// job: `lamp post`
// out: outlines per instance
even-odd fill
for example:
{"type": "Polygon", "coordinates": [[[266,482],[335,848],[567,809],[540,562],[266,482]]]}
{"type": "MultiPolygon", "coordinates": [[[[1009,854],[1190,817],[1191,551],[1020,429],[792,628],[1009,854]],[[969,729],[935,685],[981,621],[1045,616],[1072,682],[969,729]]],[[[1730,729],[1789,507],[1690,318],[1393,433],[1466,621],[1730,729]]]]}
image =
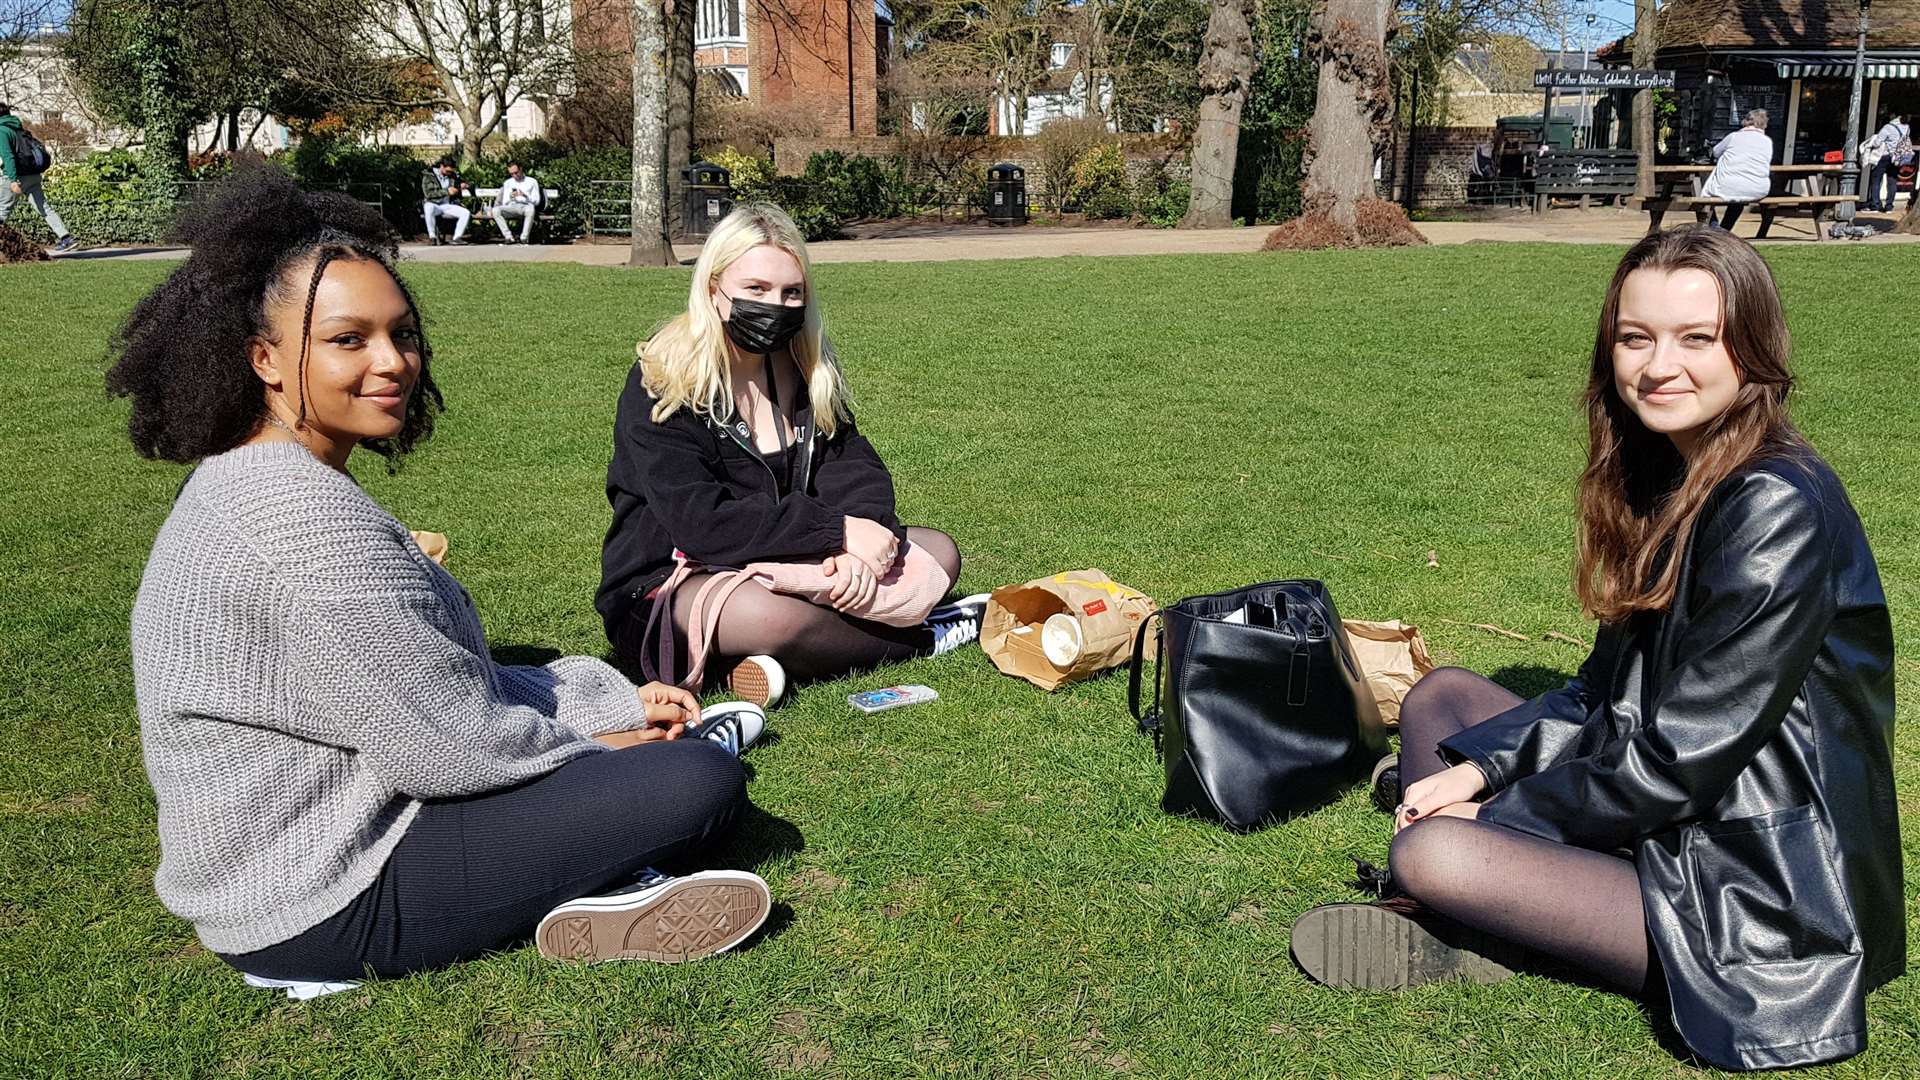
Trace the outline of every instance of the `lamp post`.
{"type": "Polygon", "coordinates": [[[1834,211],[1837,221],[1851,221],[1855,216],[1861,178],[1858,156],[1858,146],[1860,139],[1860,114],[1866,46],[1869,23],[1870,0],[1859,0],[1859,13],[1846,138],[1843,150],[1843,167],[1841,175],[1841,194],[1854,196],[1856,200],[1839,203],[1834,211]]]}

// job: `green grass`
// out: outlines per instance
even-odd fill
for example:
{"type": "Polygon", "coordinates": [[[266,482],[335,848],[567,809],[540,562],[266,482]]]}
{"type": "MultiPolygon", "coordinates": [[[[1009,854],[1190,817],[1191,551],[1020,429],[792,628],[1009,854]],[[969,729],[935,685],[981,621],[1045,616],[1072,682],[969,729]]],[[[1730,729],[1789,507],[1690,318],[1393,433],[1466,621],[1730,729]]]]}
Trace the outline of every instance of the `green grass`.
{"type": "MultiPolygon", "coordinates": [[[[773,719],[779,739],[750,754],[757,814],[723,858],[764,873],[785,910],[771,935],[738,954],[687,966],[555,967],[527,948],[300,1006],[245,987],[154,899],[154,801],[142,771],[127,649],[127,613],[147,552],[183,470],[136,459],[100,383],[106,334],[166,263],[0,268],[0,453],[7,462],[0,563],[0,1075],[98,1077],[748,1075],[1589,1077],[1685,1074],[1634,1001],[1537,977],[1387,996],[1316,990],[1289,963],[1288,923],[1311,904],[1349,899],[1350,856],[1381,857],[1388,826],[1357,791],[1328,809],[1247,837],[1158,813],[1159,765],[1125,713],[1123,680],[1105,679],[1047,695],[998,674],[976,649],[806,691],[773,719]],[[898,681],[933,684],[940,703],[867,717],[846,707],[848,692],[898,681]]],[[[969,590],[1092,565],[1163,600],[1286,575],[1327,579],[1344,615],[1415,621],[1440,655],[1532,693],[1574,669],[1583,653],[1545,633],[1590,638],[1568,589],[1571,489],[1583,452],[1573,408],[1612,251],[1604,248],[1478,246],[1383,253],[829,266],[818,275],[868,431],[892,463],[904,518],[951,530],[966,551],[969,590]],[[1472,622],[1517,629],[1525,643],[1471,629],[1472,622]]],[[[360,478],[403,521],[452,536],[450,567],[475,594],[494,644],[599,654],[605,648],[593,610],[611,413],[637,338],[685,297],[685,274],[501,265],[414,268],[450,407],[435,438],[393,478],[367,458],[360,478]]],[[[1915,299],[1906,250],[1772,251],[1798,342],[1802,424],[1848,482],[1881,559],[1900,653],[1898,758],[1910,895],[1919,876],[1920,451],[1912,353],[1875,329],[1915,299]]],[[[1920,1075],[1920,982],[1907,977],[1871,998],[1871,1050],[1835,1075],[1920,1075]]]]}

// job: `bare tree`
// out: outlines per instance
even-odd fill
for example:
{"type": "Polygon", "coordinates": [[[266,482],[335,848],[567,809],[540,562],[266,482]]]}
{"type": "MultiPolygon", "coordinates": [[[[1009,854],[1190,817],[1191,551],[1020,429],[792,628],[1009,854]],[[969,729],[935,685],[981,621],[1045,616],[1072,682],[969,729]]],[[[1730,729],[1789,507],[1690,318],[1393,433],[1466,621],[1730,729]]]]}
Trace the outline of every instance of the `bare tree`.
{"type": "Polygon", "coordinates": [[[668,118],[672,59],[670,53],[671,25],[674,15],[668,6],[690,0],[631,0],[633,57],[632,80],[634,98],[632,152],[631,241],[629,267],[657,267],[677,265],[668,234],[667,209],[668,118]]]}
{"type": "Polygon", "coordinates": [[[1251,27],[1253,0],[1212,0],[1204,52],[1200,68],[1200,87],[1204,95],[1199,108],[1191,162],[1191,198],[1180,228],[1209,228],[1229,226],[1241,117],[1254,67],[1251,27]]]}
{"type": "Polygon", "coordinates": [[[505,125],[508,110],[523,98],[553,95],[575,74],[577,57],[568,28],[577,6],[567,0],[351,0],[357,5],[360,24],[374,54],[413,61],[430,68],[439,92],[438,105],[452,111],[461,124],[460,153],[467,158],[477,157],[485,139],[505,125]]]}
{"type": "Polygon", "coordinates": [[[63,24],[70,8],[69,0],[0,0],[0,65],[18,57],[26,44],[43,34],[47,29],[63,24]]]}

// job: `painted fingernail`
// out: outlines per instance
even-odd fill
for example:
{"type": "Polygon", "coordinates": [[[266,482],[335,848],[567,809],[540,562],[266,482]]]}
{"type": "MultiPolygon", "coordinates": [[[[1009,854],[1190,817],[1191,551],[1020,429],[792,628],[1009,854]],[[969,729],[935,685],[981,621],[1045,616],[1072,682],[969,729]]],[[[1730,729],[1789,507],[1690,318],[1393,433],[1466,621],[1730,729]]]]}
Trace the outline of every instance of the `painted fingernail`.
{"type": "Polygon", "coordinates": [[[1406,813],[1409,818],[1415,818],[1420,816],[1420,811],[1414,807],[1408,807],[1406,813]]]}

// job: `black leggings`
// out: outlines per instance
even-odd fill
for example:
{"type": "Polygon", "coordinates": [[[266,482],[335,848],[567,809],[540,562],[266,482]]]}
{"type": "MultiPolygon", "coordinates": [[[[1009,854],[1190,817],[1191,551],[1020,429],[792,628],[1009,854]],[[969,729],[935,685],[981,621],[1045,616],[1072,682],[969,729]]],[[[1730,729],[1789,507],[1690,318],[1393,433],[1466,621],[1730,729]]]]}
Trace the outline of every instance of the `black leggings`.
{"type": "MultiPolygon", "coordinates": [[[[925,655],[934,647],[933,632],[926,626],[896,627],[849,616],[799,597],[774,592],[750,581],[733,592],[722,611],[715,634],[707,671],[715,680],[728,671],[732,660],[751,655],[771,655],[795,682],[828,679],[925,655]]],[[[952,538],[939,530],[910,526],[907,540],[930,554],[948,573],[950,580],[957,581],[962,559],[952,538]]],[[[689,577],[674,593],[673,632],[681,672],[687,665],[687,633],[694,601],[708,574],[689,577]]],[[[615,647],[622,661],[638,670],[642,638],[654,602],[645,599],[635,604],[615,647]]]]}
{"type": "Polygon", "coordinates": [[[744,775],[739,761],[713,742],[691,739],[650,744],[579,758],[532,782],[484,795],[425,802],[372,885],[340,912],[285,942],[222,959],[243,972],[277,979],[340,980],[400,975],[442,966],[526,939],[543,916],[562,902],[620,885],[644,868],[703,848],[729,827],[745,804],[744,775]]]}
{"type": "MultiPolygon", "coordinates": [[[[1459,922],[1573,965],[1611,987],[1633,993],[1647,991],[1651,964],[1638,876],[1632,861],[1613,855],[1565,845],[1493,824],[1450,817],[1433,817],[1404,828],[1393,840],[1389,862],[1395,883],[1424,905],[1459,922]]],[[[1413,687],[1403,703],[1400,722],[1402,783],[1407,786],[1446,768],[1435,749],[1443,739],[1517,705],[1522,700],[1486,678],[1456,667],[1432,671],[1413,687]]]]}

